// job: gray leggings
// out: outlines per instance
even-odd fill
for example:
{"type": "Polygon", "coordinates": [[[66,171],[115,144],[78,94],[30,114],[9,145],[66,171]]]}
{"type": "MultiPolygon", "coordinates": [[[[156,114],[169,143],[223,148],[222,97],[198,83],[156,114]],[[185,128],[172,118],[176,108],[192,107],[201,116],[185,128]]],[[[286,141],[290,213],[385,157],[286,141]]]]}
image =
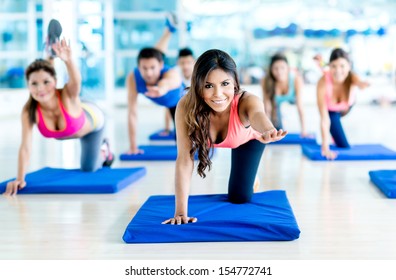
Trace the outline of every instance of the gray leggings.
{"type": "Polygon", "coordinates": [[[103,139],[103,134],[105,126],[103,125],[101,128],[90,133],[81,138],[80,137],[81,149],[81,157],[80,162],[82,171],[93,172],[101,168],[104,160],[101,156],[101,147],[103,139]]]}

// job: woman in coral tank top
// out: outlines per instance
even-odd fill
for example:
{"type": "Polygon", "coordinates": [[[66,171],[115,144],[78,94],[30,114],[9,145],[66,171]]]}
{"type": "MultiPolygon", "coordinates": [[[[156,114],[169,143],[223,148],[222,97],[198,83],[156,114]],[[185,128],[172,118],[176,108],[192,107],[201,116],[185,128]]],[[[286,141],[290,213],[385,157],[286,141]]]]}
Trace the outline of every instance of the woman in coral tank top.
{"type": "Polygon", "coordinates": [[[177,144],[178,153],[176,163],[175,187],[176,199],[175,216],[162,223],[177,224],[196,222],[197,218],[188,216],[188,200],[191,178],[194,167],[194,154],[198,154],[199,161],[197,169],[199,175],[205,178],[205,170],[211,168],[210,152],[215,147],[232,149],[231,171],[228,189],[229,200],[233,203],[245,203],[250,200],[253,192],[253,187],[261,157],[266,143],[277,141],[283,138],[287,132],[282,130],[277,130],[266,115],[263,104],[259,97],[241,90],[237,74],[236,64],[228,54],[220,50],[213,49],[205,52],[198,59],[194,67],[191,83],[188,93],[179,101],[176,111],[176,122],[177,144]]]}
{"type": "Polygon", "coordinates": [[[348,55],[342,48],[336,48],[331,52],[329,63],[329,70],[324,72],[324,74],[317,84],[317,103],[320,114],[320,123],[322,138],[322,146],[321,150],[324,157],[331,160],[336,158],[337,154],[329,149],[331,135],[337,147],[347,148],[350,147],[341,123],[341,117],[345,115],[349,112],[355,101],[355,88],[363,89],[370,85],[367,82],[361,81],[357,75],[351,71],[351,63],[348,55]]]}

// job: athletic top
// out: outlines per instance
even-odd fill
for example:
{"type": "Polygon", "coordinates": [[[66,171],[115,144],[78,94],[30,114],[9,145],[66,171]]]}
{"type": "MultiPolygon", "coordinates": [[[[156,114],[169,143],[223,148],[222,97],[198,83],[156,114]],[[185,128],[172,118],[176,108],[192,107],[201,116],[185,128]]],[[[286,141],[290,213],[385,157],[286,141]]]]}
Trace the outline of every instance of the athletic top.
{"type": "Polygon", "coordinates": [[[214,145],[215,148],[219,147],[224,148],[236,148],[241,145],[253,139],[261,138],[262,133],[259,132],[253,129],[251,126],[247,127],[244,126],[241,121],[238,114],[238,108],[239,100],[242,94],[235,95],[231,105],[227,135],[225,139],[220,143],[214,145]]]}
{"type": "Polygon", "coordinates": [[[289,73],[288,81],[289,87],[288,85],[288,90],[287,94],[275,94],[275,102],[278,106],[282,103],[284,102],[288,102],[292,104],[295,103],[295,97],[296,99],[295,92],[295,76],[293,72],[291,70],[289,73]]]}
{"type": "MultiPolygon", "coordinates": [[[[177,88],[169,91],[164,95],[159,97],[151,97],[145,96],[148,98],[152,100],[156,104],[170,108],[175,107],[180,99],[184,94],[184,88],[182,84],[177,88]]],[[[136,85],[136,89],[138,93],[145,94],[147,91],[146,83],[140,73],[137,67],[134,70],[134,74],[136,85]]],[[[169,71],[171,67],[165,66],[164,67],[161,71],[160,75],[159,80],[163,77],[163,74],[169,71]]]]}
{"type": "Polygon", "coordinates": [[[333,91],[333,83],[331,74],[329,72],[325,72],[324,74],[325,78],[325,83],[326,89],[325,96],[325,100],[327,107],[328,111],[338,112],[347,110],[354,104],[355,100],[355,92],[351,90],[348,102],[344,101],[337,103],[333,103],[332,99],[333,91]]]}
{"type": "Polygon", "coordinates": [[[65,122],[65,128],[62,130],[49,130],[46,125],[41,110],[39,102],[37,107],[38,117],[38,124],[37,122],[38,129],[43,136],[49,138],[65,138],[70,137],[76,134],[83,126],[86,120],[86,116],[83,110],[79,116],[75,118],[71,116],[65,109],[63,105],[61,99],[60,94],[57,90],[58,99],[58,103],[61,110],[62,116],[65,122]]]}

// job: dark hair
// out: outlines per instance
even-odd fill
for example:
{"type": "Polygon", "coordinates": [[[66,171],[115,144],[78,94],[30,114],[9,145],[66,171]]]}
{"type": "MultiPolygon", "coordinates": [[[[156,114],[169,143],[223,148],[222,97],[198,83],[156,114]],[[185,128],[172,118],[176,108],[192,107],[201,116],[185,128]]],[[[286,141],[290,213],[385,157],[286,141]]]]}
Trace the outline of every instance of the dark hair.
{"type": "Polygon", "coordinates": [[[271,114],[271,119],[274,121],[278,122],[276,110],[277,110],[275,102],[275,87],[276,79],[273,74],[272,72],[272,68],[274,64],[278,61],[283,61],[287,63],[288,65],[288,61],[286,57],[286,56],[280,53],[274,54],[271,58],[268,71],[267,70],[268,75],[265,78],[265,82],[264,86],[265,92],[269,95],[269,99],[271,103],[271,109],[272,107],[271,114]]]}
{"type": "MultiPolygon", "coordinates": [[[[50,74],[55,80],[56,78],[56,72],[54,68],[51,63],[46,60],[42,59],[37,59],[33,62],[26,68],[25,73],[26,80],[29,81],[30,75],[35,72],[42,70],[50,74]]],[[[28,111],[29,120],[32,125],[36,122],[36,117],[37,101],[33,99],[31,95],[30,95],[28,100],[26,104],[25,105],[24,110],[28,111]]]]}
{"type": "Polygon", "coordinates": [[[178,58],[179,56],[179,58],[182,57],[192,56],[192,57],[194,56],[192,50],[189,48],[183,48],[179,50],[178,58]]]}
{"type": "MultiPolygon", "coordinates": [[[[330,55],[329,62],[330,63],[340,58],[342,58],[346,60],[351,64],[351,61],[347,52],[341,48],[337,48],[333,49],[330,55]]],[[[352,76],[354,75],[351,70],[348,75],[343,84],[344,84],[344,88],[346,93],[347,100],[349,100],[351,85],[352,87],[352,76]]]]}
{"type": "Polygon", "coordinates": [[[165,57],[165,54],[159,50],[155,48],[150,47],[146,47],[146,48],[141,49],[138,55],[137,59],[138,65],[141,59],[147,59],[154,58],[158,60],[159,62],[163,62],[165,57]]]}
{"type": "Polygon", "coordinates": [[[228,54],[223,51],[216,49],[212,49],[203,53],[197,60],[194,66],[191,82],[191,86],[186,96],[186,111],[187,113],[185,118],[187,126],[188,135],[192,145],[190,152],[191,159],[193,159],[196,152],[198,152],[198,157],[199,161],[197,169],[199,175],[204,178],[206,177],[205,172],[206,168],[211,169],[210,150],[213,152],[213,143],[210,137],[209,131],[210,125],[210,116],[211,109],[204,101],[202,97],[205,84],[208,76],[210,72],[216,69],[220,69],[231,75],[234,80],[235,86],[234,90],[237,95],[240,91],[240,86],[235,62],[228,54]]]}

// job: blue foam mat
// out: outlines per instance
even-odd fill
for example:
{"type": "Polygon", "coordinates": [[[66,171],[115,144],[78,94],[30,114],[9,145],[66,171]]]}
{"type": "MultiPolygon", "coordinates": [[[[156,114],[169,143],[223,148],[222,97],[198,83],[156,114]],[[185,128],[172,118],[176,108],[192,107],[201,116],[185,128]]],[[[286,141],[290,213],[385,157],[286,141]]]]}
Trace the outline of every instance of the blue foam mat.
{"type": "MultiPolygon", "coordinates": [[[[25,180],[27,183],[26,187],[17,192],[20,194],[48,194],[52,193],[77,194],[112,193],[117,192],[126,187],[146,174],[146,170],[144,167],[130,168],[102,168],[94,172],[84,172],[79,169],[63,169],[46,167],[26,175],[25,180]]],[[[1,183],[0,184],[0,192],[3,193],[8,182],[16,179],[14,178],[1,183]]]]}
{"type": "Polygon", "coordinates": [[[383,193],[386,197],[391,198],[396,198],[396,170],[377,170],[375,171],[369,171],[369,175],[371,180],[383,193]]]}
{"type": "Polygon", "coordinates": [[[169,141],[175,141],[176,139],[176,133],[174,130],[170,131],[168,135],[163,135],[161,134],[165,132],[164,128],[153,133],[149,136],[149,140],[169,141]]]}
{"type": "MultiPolygon", "coordinates": [[[[352,145],[351,148],[340,148],[333,146],[330,147],[331,150],[337,152],[338,156],[335,160],[396,160],[396,151],[387,148],[382,145],[378,144],[368,144],[366,145],[352,145]]],[[[323,161],[328,160],[321,155],[321,145],[316,145],[307,144],[302,146],[302,151],[305,156],[312,160],[319,161],[323,161]]]]}
{"type": "Polygon", "coordinates": [[[284,138],[279,141],[273,142],[272,141],[271,145],[282,145],[303,144],[316,144],[316,139],[314,136],[308,137],[301,137],[301,135],[297,133],[288,133],[284,138]]]}
{"type": "Polygon", "coordinates": [[[189,215],[199,218],[196,223],[178,225],[160,224],[165,220],[174,216],[174,195],[152,196],[146,201],[126,228],[123,239],[126,243],[164,243],[187,242],[266,241],[289,241],[299,238],[300,231],[291,207],[287,198],[285,191],[274,190],[254,194],[251,202],[243,204],[233,204],[228,201],[226,194],[208,195],[195,195],[189,197],[189,215]]]}
{"type": "MultiPolygon", "coordinates": [[[[157,161],[176,160],[177,156],[177,145],[142,145],[142,146],[137,147],[145,152],[142,154],[137,154],[133,155],[124,153],[120,155],[120,160],[125,161],[157,161]]],[[[214,149],[213,154],[214,156],[216,153],[216,149],[214,149]]],[[[198,158],[196,153],[195,160],[198,158]]]]}

